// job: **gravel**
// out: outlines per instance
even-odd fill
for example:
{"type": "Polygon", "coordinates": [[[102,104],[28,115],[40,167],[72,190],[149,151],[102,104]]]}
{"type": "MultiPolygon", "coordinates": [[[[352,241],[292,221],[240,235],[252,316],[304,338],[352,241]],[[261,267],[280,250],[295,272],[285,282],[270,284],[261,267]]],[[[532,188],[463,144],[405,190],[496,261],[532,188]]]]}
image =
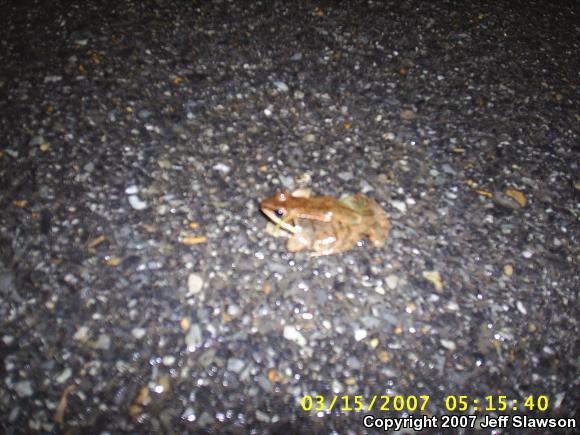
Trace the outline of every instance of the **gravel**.
{"type": "MultiPolygon", "coordinates": [[[[422,415],[446,415],[446,397],[464,395],[471,399],[468,414],[503,415],[474,405],[502,394],[521,405],[529,397],[547,396],[550,408],[540,415],[577,418],[579,381],[580,187],[579,2],[482,2],[360,1],[347,2],[123,1],[114,3],[34,0],[3,4],[0,16],[0,132],[0,416],[2,433],[373,433],[362,426],[362,413],[343,409],[304,411],[305,397],[324,396],[327,408],[334,398],[362,396],[367,405],[374,395],[430,396],[422,415]],[[363,191],[389,213],[392,229],[384,249],[364,241],[344,254],[322,257],[288,253],[283,240],[269,235],[258,202],[276,192],[304,187],[338,197],[363,191]]],[[[408,410],[370,413],[403,418],[408,410]]]]}

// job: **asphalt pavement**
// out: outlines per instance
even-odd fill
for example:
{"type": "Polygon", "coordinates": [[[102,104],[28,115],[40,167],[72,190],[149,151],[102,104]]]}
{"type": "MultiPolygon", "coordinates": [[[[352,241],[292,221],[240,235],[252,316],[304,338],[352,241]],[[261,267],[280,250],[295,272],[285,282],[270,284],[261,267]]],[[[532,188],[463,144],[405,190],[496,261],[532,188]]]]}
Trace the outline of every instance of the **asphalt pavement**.
{"type": "MultiPolygon", "coordinates": [[[[403,433],[552,433],[537,424],[563,425],[572,434],[579,410],[580,166],[580,2],[378,1],[49,1],[33,0],[0,3],[0,429],[2,433],[325,434],[383,433],[384,425],[403,433]],[[325,256],[288,251],[285,238],[273,237],[259,203],[277,192],[300,189],[337,197],[363,193],[387,212],[391,230],[383,248],[363,239],[347,252],[325,256]]],[[[341,222],[339,237],[350,237],[351,223],[341,222]]]]}

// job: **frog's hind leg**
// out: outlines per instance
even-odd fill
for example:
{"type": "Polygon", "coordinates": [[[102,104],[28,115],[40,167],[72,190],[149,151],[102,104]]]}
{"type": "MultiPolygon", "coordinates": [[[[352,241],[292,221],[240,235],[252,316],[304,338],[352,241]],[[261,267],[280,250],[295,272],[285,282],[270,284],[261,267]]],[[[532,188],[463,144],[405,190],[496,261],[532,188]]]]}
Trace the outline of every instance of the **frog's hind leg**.
{"type": "Polygon", "coordinates": [[[385,243],[390,231],[390,225],[385,213],[381,210],[384,217],[377,220],[377,225],[367,230],[366,235],[369,239],[372,244],[376,247],[382,247],[385,243]]]}
{"type": "Polygon", "coordinates": [[[369,240],[373,245],[375,247],[383,247],[385,243],[388,233],[388,231],[384,231],[383,229],[376,228],[378,229],[369,230],[367,236],[369,240]]]}

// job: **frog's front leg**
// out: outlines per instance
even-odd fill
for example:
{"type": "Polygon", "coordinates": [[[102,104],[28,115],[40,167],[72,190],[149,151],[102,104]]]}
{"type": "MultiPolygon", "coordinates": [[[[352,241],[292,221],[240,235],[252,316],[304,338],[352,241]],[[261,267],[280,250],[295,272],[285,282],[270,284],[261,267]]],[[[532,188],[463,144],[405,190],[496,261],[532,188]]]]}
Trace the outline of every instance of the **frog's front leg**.
{"type": "Polygon", "coordinates": [[[299,233],[297,233],[288,238],[287,247],[288,251],[293,252],[298,252],[302,251],[306,249],[310,249],[311,245],[309,240],[299,233]]]}

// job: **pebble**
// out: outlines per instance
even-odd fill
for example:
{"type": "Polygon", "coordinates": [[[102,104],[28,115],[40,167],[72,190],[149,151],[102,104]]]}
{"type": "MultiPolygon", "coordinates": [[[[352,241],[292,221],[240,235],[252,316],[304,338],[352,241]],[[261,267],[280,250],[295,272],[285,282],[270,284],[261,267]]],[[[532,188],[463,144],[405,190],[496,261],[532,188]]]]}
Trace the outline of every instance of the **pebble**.
{"type": "Polygon", "coordinates": [[[139,327],[137,327],[132,329],[131,333],[136,339],[140,339],[145,336],[146,332],[146,329],[139,327]]]}
{"type": "Polygon", "coordinates": [[[289,88],[287,84],[282,81],[275,81],[273,84],[279,92],[288,92],[289,90],[289,88]]]}
{"type": "Polygon", "coordinates": [[[192,422],[196,421],[196,416],[195,411],[193,407],[187,407],[181,415],[181,419],[188,422],[192,422]]]}
{"type": "Polygon", "coordinates": [[[89,335],[89,328],[86,326],[81,326],[75,333],[72,338],[77,341],[84,342],[88,341],[89,335]]]}
{"type": "Polygon", "coordinates": [[[152,112],[148,110],[143,109],[138,112],[137,116],[142,119],[148,119],[152,114],[152,112]]]}
{"type": "Polygon", "coordinates": [[[387,286],[390,290],[394,290],[397,286],[399,281],[399,278],[395,275],[392,274],[387,277],[385,283],[386,281],[387,286]]]}
{"type": "Polygon", "coordinates": [[[525,315],[527,314],[527,311],[525,307],[521,301],[517,301],[516,304],[516,306],[518,310],[521,313],[525,315]]]}
{"type": "Polygon", "coordinates": [[[314,134],[310,133],[306,135],[305,136],[304,138],[305,142],[311,143],[316,141],[316,136],[314,134]]]}
{"type": "Polygon", "coordinates": [[[344,391],[344,386],[341,382],[336,379],[333,379],[331,383],[331,389],[335,394],[339,394],[344,391]]]}
{"type": "Polygon", "coordinates": [[[453,351],[456,350],[456,344],[454,341],[445,339],[441,339],[440,342],[442,345],[444,347],[449,350],[453,351]]]}
{"type": "Polygon", "coordinates": [[[455,175],[456,173],[456,172],[450,165],[446,163],[447,164],[443,164],[441,168],[444,173],[451,175],[455,175]]]}
{"type": "Polygon", "coordinates": [[[125,194],[130,195],[134,195],[138,193],[139,191],[139,190],[138,186],[134,185],[129,185],[125,190],[125,194]]]}
{"type": "Polygon", "coordinates": [[[352,180],[354,177],[352,173],[353,172],[342,172],[338,173],[338,178],[340,178],[342,180],[347,182],[352,180]]]}
{"type": "Polygon", "coordinates": [[[240,315],[242,311],[241,309],[238,305],[232,304],[233,305],[229,305],[227,309],[227,314],[234,318],[239,316],[240,315]]]}
{"type": "Polygon", "coordinates": [[[238,373],[242,370],[246,363],[242,360],[237,358],[229,358],[227,362],[227,370],[237,373],[238,373]]]}
{"type": "Polygon", "coordinates": [[[171,366],[175,363],[176,359],[173,355],[167,355],[163,357],[162,361],[164,366],[171,366]]]}
{"type": "Polygon", "coordinates": [[[30,381],[25,380],[27,381],[23,381],[17,382],[14,387],[14,388],[16,392],[19,397],[29,397],[33,395],[33,390],[30,381]]]}
{"type": "Polygon", "coordinates": [[[187,280],[188,292],[187,297],[192,296],[198,294],[202,289],[204,282],[201,276],[195,273],[190,273],[187,280]]]}
{"type": "Polygon", "coordinates": [[[255,413],[256,418],[257,420],[263,422],[268,423],[270,422],[270,418],[269,415],[264,412],[260,410],[256,410],[255,413]]]}
{"type": "Polygon", "coordinates": [[[213,169],[224,174],[228,174],[231,170],[231,167],[226,164],[220,162],[220,163],[215,164],[212,168],[213,169]]]}
{"type": "Polygon", "coordinates": [[[513,274],[513,270],[514,272],[513,266],[510,264],[505,264],[503,268],[503,274],[508,277],[511,277],[513,274]]]}
{"type": "Polygon", "coordinates": [[[297,52],[292,55],[290,59],[292,61],[298,61],[302,60],[303,56],[304,55],[300,52],[297,52]]]}
{"type": "Polygon", "coordinates": [[[94,348],[102,350],[107,350],[110,348],[111,342],[110,336],[106,334],[100,334],[97,340],[94,344],[94,348]]]}
{"type": "Polygon", "coordinates": [[[363,329],[356,329],[354,333],[354,337],[356,341],[360,341],[366,338],[367,336],[367,330],[363,329]]]}
{"type": "Polygon", "coordinates": [[[391,202],[391,206],[398,210],[402,213],[406,213],[407,209],[406,203],[404,201],[394,200],[392,201],[391,202]]]}
{"type": "Polygon", "coordinates": [[[188,352],[192,352],[199,348],[202,343],[202,332],[201,328],[199,324],[192,324],[190,327],[188,332],[185,337],[185,342],[188,352]]]}
{"type": "Polygon", "coordinates": [[[522,256],[527,259],[531,258],[533,255],[533,253],[529,250],[525,250],[522,252],[522,256]]]}
{"type": "Polygon", "coordinates": [[[64,369],[56,378],[57,383],[62,384],[66,382],[71,376],[72,374],[72,370],[68,367],[64,369]]]}
{"type": "Polygon", "coordinates": [[[288,325],[284,327],[283,333],[283,337],[288,340],[296,343],[300,346],[303,347],[307,344],[307,340],[304,337],[295,327],[291,325],[288,325]]]}
{"type": "Polygon", "coordinates": [[[143,210],[147,208],[147,202],[146,202],[142,200],[136,195],[130,195],[128,198],[129,203],[133,209],[138,210],[138,211],[143,210]]]}
{"type": "Polygon", "coordinates": [[[347,360],[347,364],[351,369],[355,370],[359,370],[361,367],[361,363],[359,359],[353,356],[349,356],[347,360]]]}
{"type": "Polygon", "coordinates": [[[268,393],[272,391],[272,384],[265,376],[261,375],[254,378],[257,383],[261,388],[263,390],[268,393]]]}
{"type": "Polygon", "coordinates": [[[294,190],[295,186],[295,182],[293,177],[280,174],[279,177],[281,183],[284,188],[290,191],[294,190]]]}
{"type": "Polygon", "coordinates": [[[446,304],[446,308],[450,311],[458,311],[459,309],[459,305],[454,301],[450,301],[446,304]]]}

